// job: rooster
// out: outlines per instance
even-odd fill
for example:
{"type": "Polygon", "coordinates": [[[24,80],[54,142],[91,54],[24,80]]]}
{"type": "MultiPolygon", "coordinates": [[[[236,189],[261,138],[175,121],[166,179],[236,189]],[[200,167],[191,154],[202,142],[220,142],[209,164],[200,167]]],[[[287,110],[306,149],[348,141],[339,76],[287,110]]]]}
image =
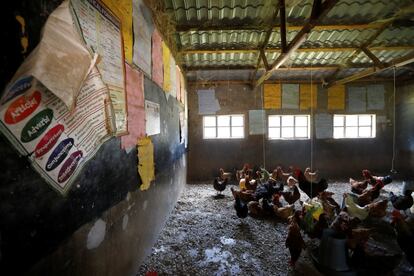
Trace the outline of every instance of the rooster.
{"type": "Polygon", "coordinates": [[[287,189],[282,192],[281,193],[286,201],[290,204],[292,204],[296,202],[296,201],[300,199],[300,194],[299,190],[296,185],[297,181],[294,177],[290,176],[287,181],[288,186],[287,189]]]}
{"type": "Polygon", "coordinates": [[[412,207],[414,202],[413,203],[413,198],[411,195],[412,191],[410,190],[406,190],[403,196],[397,196],[392,192],[390,192],[390,194],[389,198],[394,208],[398,210],[405,210],[412,207]]]}
{"type": "Polygon", "coordinates": [[[393,224],[397,234],[397,241],[399,245],[402,250],[406,255],[408,261],[413,267],[414,265],[414,233],[408,226],[406,222],[399,211],[395,210],[392,213],[393,221],[392,219],[392,224],[393,224]]]}
{"type": "Polygon", "coordinates": [[[221,192],[225,190],[227,184],[228,178],[224,178],[224,180],[222,180],[218,177],[214,179],[214,181],[213,186],[216,191],[221,195],[221,192]]]}
{"type": "Polygon", "coordinates": [[[301,252],[305,247],[305,243],[302,237],[298,223],[294,215],[289,217],[289,221],[288,234],[285,243],[285,245],[289,250],[291,257],[289,264],[291,266],[295,266],[296,261],[299,259],[301,252]]]}
{"type": "Polygon", "coordinates": [[[237,216],[240,218],[246,218],[248,214],[248,207],[246,203],[241,200],[238,194],[234,191],[233,187],[231,187],[231,190],[235,199],[235,202],[234,207],[236,211],[237,216]]]}
{"type": "Polygon", "coordinates": [[[226,178],[228,182],[229,181],[232,179],[232,173],[228,172],[225,172],[223,168],[220,168],[219,170],[219,174],[220,180],[225,180],[226,178]]]}
{"type": "Polygon", "coordinates": [[[321,192],[327,189],[328,188],[328,184],[326,180],[325,179],[321,179],[320,181],[316,183],[310,182],[308,181],[303,173],[300,169],[295,169],[294,174],[298,180],[299,184],[299,187],[303,192],[307,194],[309,198],[312,198],[316,196],[321,192]]]}

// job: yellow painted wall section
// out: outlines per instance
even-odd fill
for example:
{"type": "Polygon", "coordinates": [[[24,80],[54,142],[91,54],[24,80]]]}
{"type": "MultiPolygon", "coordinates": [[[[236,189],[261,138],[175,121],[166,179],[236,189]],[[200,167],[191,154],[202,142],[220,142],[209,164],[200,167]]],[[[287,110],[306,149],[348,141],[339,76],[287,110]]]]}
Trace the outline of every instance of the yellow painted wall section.
{"type": "Polygon", "coordinates": [[[311,84],[301,84],[300,87],[300,110],[306,110],[312,107],[312,108],[316,108],[317,106],[317,85],[311,84]]]}
{"type": "Polygon", "coordinates": [[[166,93],[169,93],[171,89],[171,83],[170,64],[170,58],[171,54],[169,49],[167,45],[163,42],[162,43],[163,58],[164,74],[164,79],[163,88],[166,93]]]}
{"type": "Polygon", "coordinates": [[[138,168],[139,175],[141,176],[142,184],[140,187],[141,191],[146,190],[150,187],[151,181],[155,180],[154,167],[154,148],[150,137],[139,138],[137,143],[138,151],[138,157],[139,161],[138,168]]]}
{"type": "Polygon", "coordinates": [[[263,108],[266,109],[280,109],[281,107],[281,85],[279,84],[264,84],[264,88],[263,94],[264,100],[264,104],[263,108]]]}
{"type": "Polygon", "coordinates": [[[329,87],[328,90],[328,110],[344,110],[345,108],[345,86],[343,85],[334,85],[336,86],[329,87]]]}

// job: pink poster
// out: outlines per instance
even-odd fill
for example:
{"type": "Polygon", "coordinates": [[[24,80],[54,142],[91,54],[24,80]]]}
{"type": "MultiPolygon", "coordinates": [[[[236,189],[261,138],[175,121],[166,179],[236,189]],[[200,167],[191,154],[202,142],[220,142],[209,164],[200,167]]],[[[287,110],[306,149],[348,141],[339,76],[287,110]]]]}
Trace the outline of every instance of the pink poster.
{"type": "Polygon", "coordinates": [[[155,29],[152,35],[152,80],[156,83],[162,88],[163,88],[163,62],[162,43],[162,39],[157,29],[155,29]]]}
{"type": "Polygon", "coordinates": [[[129,134],[121,137],[121,144],[123,149],[129,148],[133,146],[136,146],[138,138],[145,137],[145,122],[144,93],[143,84],[144,80],[142,72],[132,68],[129,64],[125,64],[126,70],[126,86],[127,94],[128,126],[128,130],[129,134]]]}

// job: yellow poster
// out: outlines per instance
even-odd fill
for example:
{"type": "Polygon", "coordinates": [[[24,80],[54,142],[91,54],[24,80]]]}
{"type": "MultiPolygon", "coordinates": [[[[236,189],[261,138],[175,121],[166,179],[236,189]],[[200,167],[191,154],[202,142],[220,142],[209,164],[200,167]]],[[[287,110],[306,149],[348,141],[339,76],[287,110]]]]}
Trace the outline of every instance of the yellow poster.
{"type": "Polygon", "coordinates": [[[345,108],[345,86],[343,85],[334,85],[336,86],[329,87],[328,90],[328,110],[344,110],[345,108]]]}
{"type": "Polygon", "coordinates": [[[171,90],[171,85],[170,66],[170,58],[171,54],[169,49],[167,45],[163,42],[162,41],[163,59],[164,79],[163,88],[166,93],[169,93],[171,90]]]}
{"type": "Polygon", "coordinates": [[[264,99],[264,109],[280,109],[281,107],[281,85],[279,84],[264,84],[264,93],[263,91],[264,99]]]}
{"type": "Polygon", "coordinates": [[[300,110],[306,110],[312,107],[312,108],[316,108],[317,106],[317,85],[312,84],[301,84],[300,87],[300,110]]]}
{"type": "Polygon", "coordinates": [[[154,150],[152,142],[150,137],[139,138],[137,143],[138,149],[138,158],[139,162],[138,167],[138,171],[142,181],[142,185],[140,187],[141,191],[146,190],[150,187],[151,181],[155,180],[154,169],[154,150]]]}
{"type": "Polygon", "coordinates": [[[105,5],[121,20],[122,27],[123,43],[125,56],[125,60],[130,64],[132,64],[133,50],[133,43],[132,20],[132,0],[102,0],[105,5]]]}

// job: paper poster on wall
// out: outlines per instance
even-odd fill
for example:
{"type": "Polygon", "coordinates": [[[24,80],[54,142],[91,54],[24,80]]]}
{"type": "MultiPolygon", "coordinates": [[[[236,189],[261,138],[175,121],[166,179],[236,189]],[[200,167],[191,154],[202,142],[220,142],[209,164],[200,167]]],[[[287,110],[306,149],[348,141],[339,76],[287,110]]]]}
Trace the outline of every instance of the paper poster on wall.
{"type": "Polygon", "coordinates": [[[177,65],[176,67],[176,77],[177,89],[177,93],[176,97],[178,102],[181,102],[181,89],[182,91],[181,84],[181,78],[182,76],[180,68],[177,65]]]}
{"type": "Polygon", "coordinates": [[[263,97],[264,104],[263,108],[266,109],[280,109],[281,107],[281,85],[279,84],[264,84],[263,97]]]}
{"type": "Polygon", "coordinates": [[[249,110],[249,134],[252,135],[265,134],[266,132],[266,123],[265,110],[249,110]]]}
{"type": "Polygon", "coordinates": [[[66,193],[84,165],[95,153],[103,142],[110,138],[111,134],[114,130],[113,117],[110,106],[108,106],[109,92],[106,85],[102,82],[101,77],[97,69],[93,69],[86,79],[77,99],[76,106],[71,112],[62,101],[48,90],[42,83],[32,76],[22,76],[5,91],[6,96],[0,107],[0,130],[23,156],[27,156],[35,170],[56,190],[62,194],[66,193]]]}
{"type": "Polygon", "coordinates": [[[335,85],[328,88],[328,110],[344,110],[345,108],[345,86],[343,85],[335,85]]]}
{"type": "Polygon", "coordinates": [[[146,128],[146,132],[148,136],[153,135],[159,134],[160,132],[160,105],[157,103],[152,102],[147,100],[145,100],[145,108],[146,128]]]}
{"type": "Polygon", "coordinates": [[[368,85],[367,88],[367,109],[370,110],[383,110],[385,106],[385,98],[384,100],[385,94],[385,90],[384,85],[380,84],[381,85],[368,85]]]}
{"type": "Polygon", "coordinates": [[[127,133],[127,108],[126,103],[124,55],[122,44],[121,22],[113,13],[98,1],[88,0],[71,0],[74,13],[72,14],[78,19],[74,21],[79,22],[79,28],[88,47],[100,56],[100,60],[97,65],[103,80],[108,86],[113,107],[115,112],[116,134],[121,135],[127,133]]]}
{"type": "Polygon", "coordinates": [[[133,60],[134,64],[140,68],[149,76],[151,76],[151,46],[152,35],[154,28],[150,11],[145,4],[143,0],[133,0],[133,11],[134,41],[134,51],[133,60]]]}
{"type": "Polygon", "coordinates": [[[138,159],[139,164],[138,165],[138,171],[142,181],[140,188],[141,192],[142,191],[149,189],[151,182],[155,179],[154,160],[154,149],[153,144],[150,137],[146,137],[139,139],[137,143],[138,159]]]}
{"type": "Polygon", "coordinates": [[[171,56],[170,51],[167,45],[163,42],[162,41],[162,45],[163,65],[163,73],[164,71],[163,78],[163,88],[164,92],[169,93],[171,89],[171,72],[170,74],[171,69],[170,60],[171,56]]]}
{"type": "Polygon", "coordinates": [[[315,115],[315,130],[316,138],[319,139],[325,139],[332,138],[333,136],[333,118],[331,114],[324,113],[320,113],[315,115]]]}
{"type": "Polygon", "coordinates": [[[120,19],[122,26],[122,32],[124,51],[125,60],[130,64],[132,64],[133,52],[133,34],[132,27],[133,29],[132,15],[133,13],[132,0],[103,0],[103,3],[120,19]]]}
{"type": "Polygon", "coordinates": [[[180,100],[184,105],[185,103],[185,102],[186,96],[185,98],[186,92],[186,84],[184,76],[180,71],[180,91],[181,97],[180,95],[180,100]]]}
{"type": "Polygon", "coordinates": [[[318,92],[317,85],[312,84],[300,84],[300,110],[306,110],[311,108],[316,109],[317,105],[317,98],[318,92]]]}
{"type": "Polygon", "coordinates": [[[364,87],[355,87],[351,86],[349,87],[348,88],[348,111],[353,112],[365,112],[366,110],[366,88],[364,87]]]}
{"type": "Polygon", "coordinates": [[[130,65],[126,64],[126,86],[128,102],[128,135],[123,135],[121,138],[121,148],[126,149],[136,146],[137,139],[145,136],[145,115],[144,92],[144,77],[142,72],[131,67],[130,65]]]}
{"type": "Polygon", "coordinates": [[[221,109],[218,101],[215,96],[215,90],[213,89],[210,89],[206,90],[197,90],[198,100],[198,106],[199,112],[197,113],[201,115],[214,114],[221,109]]]}
{"type": "Polygon", "coordinates": [[[157,29],[155,28],[152,35],[152,80],[162,88],[163,88],[163,77],[164,79],[163,67],[162,40],[160,35],[157,29]]]}
{"type": "MultiPolygon", "coordinates": [[[[91,54],[73,24],[73,19],[68,2],[63,2],[49,17],[42,31],[42,36],[40,42],[18,69],[10,82],[12,84],[23,76],[32,76],[36,78],[54,94],[63,101],[66,106],[71,109],[74,107],[76,100],[85,79],[96,62],[96,59],[92,59],[91,54]]],[[[3,102],[8,99],[3,98],[3,102]]]]}
{"type": "Polygon", "coordinates": [[[285,109],[299,109],[299,84],[283,84],[282,87],[282,108],[285,109]]]}
{"type": "Polygon", "coordinates": [[[176,65],[175,60],[171,54],[170,61],[170,74],[171,88],[170,93],[172,97],[176,98],[177,96],[177,82],[176,69],[176,65]]]}

